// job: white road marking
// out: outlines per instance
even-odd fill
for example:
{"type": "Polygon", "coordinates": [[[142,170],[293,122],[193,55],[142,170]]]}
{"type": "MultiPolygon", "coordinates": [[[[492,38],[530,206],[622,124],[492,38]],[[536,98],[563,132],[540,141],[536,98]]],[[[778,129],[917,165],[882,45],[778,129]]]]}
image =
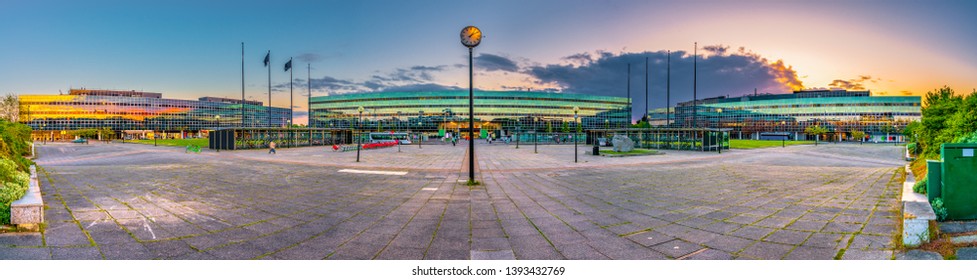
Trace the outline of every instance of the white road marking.
{"type": "Polygon", "coordinates": [[[144,217],[143,219],[144,223],[144,228],[150,232],[154,241],[156,238],[156,237],[152,229],[149,225],[149,224],[144,217]]]}
{"type": "Polygon", "coordinates": [[[435,191],[438,189],[436,188],[423,188],[420,190],[425,191],[435,191]]]}
{"type": "Polygon", "coordinates": [[[409,172],[403,171],[386,171],[366,170],[346,169],[342,169],[337,172],[346,173],[368,174],[385,175],[395,175],[400,176],[405,175],[409,172]]]}

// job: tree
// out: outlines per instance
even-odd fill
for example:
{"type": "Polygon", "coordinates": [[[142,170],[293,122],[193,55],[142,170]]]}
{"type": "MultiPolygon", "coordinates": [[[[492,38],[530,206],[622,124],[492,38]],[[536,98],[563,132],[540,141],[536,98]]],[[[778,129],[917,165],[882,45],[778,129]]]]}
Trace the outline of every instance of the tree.
{"type": "Polygon", "coordinates": [[[7,94],[0,102],[0,118],[9,122],[14,123],[18,122],[19,118],[19,105],[18,96],[11,94],[7,94]]]}
{"type": "Polygon", "coordinates": [[[953,116],[947,119],[947,126],[951,131],[955,141],[959,138],[969,133],[977,131],[977,91],[975,91],[966,96],[961,99],[956,112],[953,116]]]}
{"type": "Polygon", "coordinates": [[[859,139],[857,140],[861,143],[864,139],[866,134],[865,133],[865,132],[857,130],[854,130],[850,132],[852,137],[855,139],[859,139]]]}
{"type": "Polygon", "coordinates": [[[822,134],[827,133],[827,129],[818,125],[813,125],[805,128],[805,134],[814,135],[816,136],[816,145],[817,145],[819,139],[817,136],[821,135],[822,134]]]}
{"type": "MultiPolygon", "coordinates": [[[[938,157],[940,146],[943,143],[952,143],[954,139],[972,131],[960,131],[972,125],[960,123],[968,118],[960,115],[977,109],[962,108],[964,104],[964,98],[954,95],[954,91],[948,87],[944,86],[945,87],[928,92],[925,98],[927,106],[922,109],[921,129],[919,129],[919,142],[922,147],[922,158],[934,158],[938,157]]],[[[977,98],[973,92],[968,98],[977,98]]]]}
{"type": "Polygon", "coordinates": [[[567,133],[571,132],[570,130],[569,123],[565,122],[564,121],[562,127],[562,131],[563,133],[567,133]]]}
{"type": "Polygon", "coordinates": [[[908,123],[904,129],[902,133],[904,135],[910,139],[910,142],[917,142],[919,141],[918,137],[918,133],[922,130],[922,125],[920,121],[913,121],[909,123],[908,123]]]}
{"type": "Polygon", "coordinates": [[[548,133],[553,133],[553,128],[551,123],[550,122],[546,122],[546,129],[548,133]]]}

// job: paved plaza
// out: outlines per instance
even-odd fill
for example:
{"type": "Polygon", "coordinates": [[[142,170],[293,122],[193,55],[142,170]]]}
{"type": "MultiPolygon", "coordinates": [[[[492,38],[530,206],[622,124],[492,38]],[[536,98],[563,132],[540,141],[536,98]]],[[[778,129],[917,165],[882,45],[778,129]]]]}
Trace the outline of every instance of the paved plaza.
{"type": "Polygon", "coordinates": [[[476,144],[479,186],[467,187],[467,144],[408,146],[363,151],[358,163],[355,152],[334,152],[326,147],[285,148],[270,156],[265,150],[184,153],[184,148],[131,144],[49,144],[40,147],[37,165],[46,208],[44,233],[0,234],[0,259],[547,259],[891,259],[894,253],[899,213],[901,146],[831,144],[717,152],[664,151],[664,155],[614,158],[585,155],[588,146],[580,146],[579,163],[574,163],[573,145],[541,145],[536,154],[532,144],[476,144]]]}

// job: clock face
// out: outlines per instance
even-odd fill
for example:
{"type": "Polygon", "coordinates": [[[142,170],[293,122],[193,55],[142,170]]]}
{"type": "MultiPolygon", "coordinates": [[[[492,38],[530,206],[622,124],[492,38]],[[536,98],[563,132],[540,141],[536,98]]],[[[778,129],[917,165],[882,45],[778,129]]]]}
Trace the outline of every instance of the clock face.
{"type": "Polygon", "coordinates": [[[470,48],[476,47],[480,42],[482,37],[482,33],[477,27],[471,26],[467,26],[462,30],[460,35],[462,44],[470,48]]]}

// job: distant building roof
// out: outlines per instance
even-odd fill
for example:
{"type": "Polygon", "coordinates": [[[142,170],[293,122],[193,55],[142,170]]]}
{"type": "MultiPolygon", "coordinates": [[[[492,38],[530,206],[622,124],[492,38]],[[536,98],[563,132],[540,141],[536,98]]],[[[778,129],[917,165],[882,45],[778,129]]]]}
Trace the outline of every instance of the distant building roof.
{"type": "MultiPolygon", "coordinates": [[[[219,97],[201,97],[198,99],[199,101],[214,102],[228,103],[237,104],[241,104],[242,100],[238,99],[234,99],[219,97]]],[[[244,100],[243,104],[262,106],[263,104],[262,102],[258,101],[244,100]]]]}
{"type": "Polygon", "coordinates": [[[147,92],[131,90],[130,91],[118,90],[101,90],[79,89],[69,89],[69,95],[79,95],[102,96],[120,96],[133,97],[156,98],[161,98],[163,94],[159,93],[147,92]]]}
{"type": "MultiPolygon", "coordinates": [[[[801,98],[813,98],[836,97],[852,97],[871,96],[870,91],[827,90],[818,89],[816,90],[808,90],[794,91],[793,93],[775,94],[766,93],[745,95],[737,97],[728,97],[723,96],[701,99],[697,101],[697,105],[701,105],[721,103],[766,100],[794,99],[801,98]]],[[[692,106],[693,101],[679,102],[677,107],[692,106]]]]}

